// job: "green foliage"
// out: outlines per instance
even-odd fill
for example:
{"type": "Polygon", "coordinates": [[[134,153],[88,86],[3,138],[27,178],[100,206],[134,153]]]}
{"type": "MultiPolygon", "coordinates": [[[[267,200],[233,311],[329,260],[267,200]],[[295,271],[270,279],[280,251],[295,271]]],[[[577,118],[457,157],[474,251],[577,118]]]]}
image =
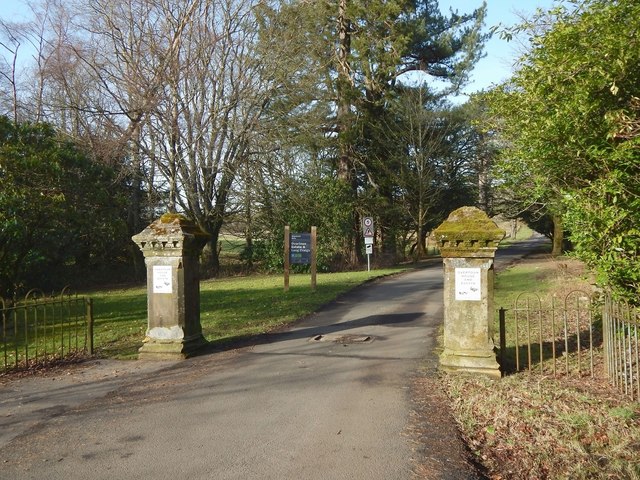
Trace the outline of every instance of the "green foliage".
{"type": "MultiPolygon", "coordinates": [[[[350,16],[368,27],[354,34],[351,45],[350,68],[357,72],[352,83],[359,84],[360,95],[352,102],[359,115],[351,127],[356,132],[350,144],[360,196],[367,199],[361,203],[377,212],[379,228],[382,232],[382,249],[385,256],[405,256],[399,240],[410,230],[416,233],[416,243],[422,245],[429,230],[458,205],[469,204],[469,196],[474,198],[462,168],[455,167],[456,150],[464,144],[456,134],[462,131],[454,115],[447,112],[450,107],[442,103],[443,95],[423,86],[412,89],[403,85],[398,73],[421,71],[423,78],[439,78],[453,91],[465,82],[468,73],[479,57],[485,37],[479,33],[484,19],[484,6],[466,16],[453,13],[442,15],[436,2],[398,2],[395,6],[403,13],[401,22],[388,22],[388,18],[395,18],[392,11],[394,2],[386,2],[377,10],[367,3],[361,7],[363,11],[350,16]],[[379,32],[373,37],[369,31],[379,32]]],[[[469,158],[460,154],[461,164],[469,158]]]]}
{"type": "Polygon", "coordinates": [[[484,145],[480,132],[473,125],[474,111],[467,106],[453,107],[425,85],[413,88],[398,86],[396,94],[377,127],[377,136],[380,140],[382,153],[378,158],[370,159],[371,169],[377,172],[377,180],[387,191],[386,196],[366,191],[374,198],[367,200],[368,204],[379,202],[376,206],[385,225],[394,227],[399,234],[409,231],[413,232],[418,254],[422,254],[427,236],[431,230],[442,222],[452,210],[462,206],[475,204],[478,197],[479,174],[482,168],[480,159],[489,157],[483,153],[484,145]]]}
{"type": "MultiPolygon", "coordinates": [[[[279,154],[294,157],[294,167],[314,165],[311,169],[303,168],[305,174],[317,175],[316,166],[321,163],[321,181],[331,184],[337,177],[348,190],[342,191],[336,202],[339,221],[329,221],[331,245],[341,243],[340,249],[327,252],[326,259],[331,265],[337,262],[334,254],[341,254],[343,264],[351,264],[356,258],[360,216],[374,212],[385,252],[391,258],[396,257],[398,242],[410,232],[418,229],[423,237],[427,223],[436,223],[441,213],[408,211],[407,203],[417,190],[408,169],[402,170],[406,157],[407,145],[401,141],[389,142],[388,130],[396,128],[398,112],[392,106],[407,90],[402,84],[405,73],[416,72],[425,79],[439,79],[451,92],[464,83],[470,70],[480,56],[486,36],[480,33],[484,20],[486,4],[468,14],[441,13],[437,2],[432,0],[411,1],[403,0],[365,2],[360,0],[305,2],[292,0],[283,3],[277,11],[264,11],[261,40],[270,48],[263,50],[284,58],[282,63],[285,67],[280,94],[274,97],[266,113],[267,118],[278,123],[284,138],[277,138],[277,144],[284,147],[279,154]],[[290,47],[282,52],[283,44],[290,47]]],[[[459,193],[453,203],[469,201],[468,189],[449,188],[450,198],[459,193]]],[[[294,178],[293,183],[313,183],[319,180],[294,178]]],[[[461,171],[450,169],[449,181],[461,171]]],[[[454,178],[455,187],[466,183],[454,178]]],[[[326,207],[330,204],[321,199],[320,204],[326,207]]],[[[429,108],[433,105],[422,104],[420,108],[429,108]]],[[[333,195],[332,186],[327,195],[333,195]]]]}
{"type": "MultiPolygon", "coordinates": [[[[347,2],[346,15],[352,25],[350,64],[355,82],[360,82],[360,95],[364,94],[368,102],[380,100],[389,93],[399,75],[409,71],[421,71],[432,77],[440,78],[451,84],[453,90],[466,81],[468,73],[480,56],[486,36],[481,33],[486,11],[486,4],[468,14],[460,14],[456,11],[443,15],[436,0],[414,0],[374,1],[351,0],[347,2]]],[[[362,108],[368,107],[363,103],[362,108]]]]}
{"type": "Polygon", "coordinates": [[[640,41],[637,32],[640,22],[640,4],[631,0],[612,2],[600,0],[575,1],[573,9],[557,8],[549,12],[540,12],[533,21],[519,28],[532,36],[532,50],[521,59],[521,66],[510,82],[488,95],[494,116],[493,127],[500,131],[506,148],[498,170],[504,187],[517,195],[511,196],[521,210],[537,210],[542,214],[561,215],[577,254],[597,270],[601,283],[633,297],[639,292],[637,257],[640,247],[640,237],[635,227],[640,219],[637,185],[640,173],[638,157],[639,127],[637,94],[640,90],[640,41]]]}
{"type": "MultiPolygon", "coordinates": [[[[266,271],[281,271],[283,267],[284,237],[284,226],[289,225],[292,232],[309,232],[312,225],[317,227],[318,246],[317,271],[331,271],[338,267],[344,247],[344,238],[348,236],[350,215],[353,206],[349,201],[348,190],[341,182],[328,178],[310,176],[298,182],[291,182],[281,187],[272,200],[272,215],[269,220],[272,224],[268,225],[263,236],[255,241],[253,259],[259,261],[266,271]]],[[[305,269],[297,265],[295,269],[305,269]]]]}
{"type": "Polygon", "coordinates": [[[571,238],[575,246],[575,253],[597,272],[599,283],[607,285],[615,290],[617,294],[634,293],[640,292],[640,263],[638,256],[640,245],[640,230],[638,223],[640,216],[640,175],[630,177],[628,172],[615,170],[593,182],[586,188],[577,191],[565,199],[566,207],[566,221],[572,230],[571,238]]]}
{"type": "Polygon", "coordinates": [[[120,220],[124,204],[114,191],[115,179],[112,171],[91,161],[70,143],[60,140],[50,126],[42,124],[14,124],[2,116],[0,122],[0,249],[0,295],[11,295],[24,287],[61,288],[66,282],[73,282],[75,276],[94,269],[98,264],[113,263],[113,258],[119,255],[127,235],[125,223],[120,220]]]}

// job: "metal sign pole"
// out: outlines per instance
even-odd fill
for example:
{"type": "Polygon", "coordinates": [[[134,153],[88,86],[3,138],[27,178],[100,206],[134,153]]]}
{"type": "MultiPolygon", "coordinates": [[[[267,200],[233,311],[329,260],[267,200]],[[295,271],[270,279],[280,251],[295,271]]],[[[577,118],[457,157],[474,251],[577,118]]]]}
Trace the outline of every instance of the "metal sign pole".
{"type": "Polygon", "coordinates": [[[290,226],[286,224],[284,232],[284,291],[287,292],[289,291],[290,261],[290,226]]]}
{"type": "Polygon", "coordinates": [[[363,217],[362,222],[363,233],[366,251],[367,259],[367,271],[370,272],[370,257],[373,252],[374,230],[374,223],[372,217],[363,217]]]}

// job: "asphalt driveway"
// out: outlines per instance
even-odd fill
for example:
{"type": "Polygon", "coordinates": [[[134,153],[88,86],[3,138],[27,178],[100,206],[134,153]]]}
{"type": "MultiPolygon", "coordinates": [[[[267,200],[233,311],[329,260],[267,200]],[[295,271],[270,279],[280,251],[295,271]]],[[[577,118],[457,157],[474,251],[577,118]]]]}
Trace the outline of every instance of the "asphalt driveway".
{"type": "Polygon", "coordinates": [[[184,361],[163,363],[96,361],[42,378],[24,378],[0,386],[0,477],[16,479],[136,479],[335,479],[482,478],[471,463],[448,412],[447,401],[439,390],[436,369],[436,336],[442,321],[442,265],[436,260],[427,267],[360,287],[283,332],[262,336],[249,345],[225,351],[211,352],[184,361]]]}

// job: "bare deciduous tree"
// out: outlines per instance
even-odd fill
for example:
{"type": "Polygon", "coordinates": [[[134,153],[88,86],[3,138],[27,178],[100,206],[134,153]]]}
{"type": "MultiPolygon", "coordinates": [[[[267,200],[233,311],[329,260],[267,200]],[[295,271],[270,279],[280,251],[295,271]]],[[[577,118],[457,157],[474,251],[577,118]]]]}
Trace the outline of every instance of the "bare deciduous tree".
{"type": "Polygon", "coordinates": [[[16,72],[18,53],[21,45],[20,41],[14,32],[17,30],[16,26],[0,20],[0,48],[7,54],[0,57],[1,61],[0,66],[0,78],[7,86],[10,98],[11,110],[14,122],[18,123],[18,89],[16,77],[16,72]]]}
{"type": "Polygon", "coordinates": [[[256,53],[258,28],[255,8],[265,1],[216,0],[77,0],[70,2],[46,0],[33,10],[37,14],[31,30],[32,44],[38,46],[34,92],[38,92],[36,117],[47,119],[89,146],[96,156],[125,164],[135,182],[146,179],[147,189],[166,193],[166,209],[189,214],[211,237],[208,263],[214,273],[218,267],[216,247],[221,227],[228,213],[230,197],[240,166],[249,161],[248,149],[275,82],[256,53]]]}

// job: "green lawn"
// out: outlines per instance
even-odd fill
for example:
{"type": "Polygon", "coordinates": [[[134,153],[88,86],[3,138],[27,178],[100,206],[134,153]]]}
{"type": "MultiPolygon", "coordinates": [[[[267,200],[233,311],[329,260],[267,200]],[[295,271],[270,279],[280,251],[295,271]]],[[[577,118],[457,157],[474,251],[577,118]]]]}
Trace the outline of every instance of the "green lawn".
{"type": "MultiPolygon", "coordinates": [[[[507,237],[503,239],[500,243],[499,247],[505,247],[523,240],[530,238],[534,232],[529,226],[525,224],[521,224],[517,232],[515,237],[507,237]]],[[[502,228],[509,228],[503,225],[502,228]]]]}
{"type": "MultiPolygon", "coordinates": [[[[292,322],[314,311],[343,293],[370,279],[403,271],[403,267],[370,271],[318,274],[316,292],[311,291],[309,275],[294,275],[290,277],[290,290],[285,293],[283,287],[283,277],[278,275],[223,278],[201,282],[201,321],[204,335],[209,341],[226,342],[237,340],[247,336],[263,333],[292,322]]],[[[97,355],[112,358],[135,358],[144,337],[146,328],[146,288],[142,287],[93,292],[95,324],[95,347],[97,355]]]]}

